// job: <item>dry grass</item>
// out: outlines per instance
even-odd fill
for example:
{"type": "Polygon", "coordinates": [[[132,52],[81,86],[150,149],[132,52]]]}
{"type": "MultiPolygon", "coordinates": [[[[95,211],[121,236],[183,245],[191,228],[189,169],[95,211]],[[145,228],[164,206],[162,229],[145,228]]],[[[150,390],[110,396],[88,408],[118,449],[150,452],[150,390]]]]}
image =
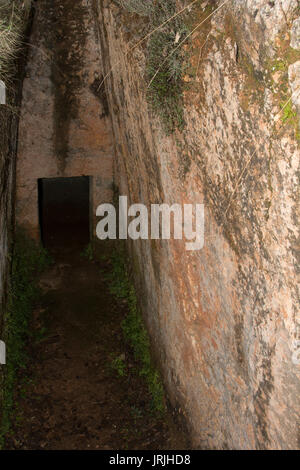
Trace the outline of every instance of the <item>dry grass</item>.
{"type": "MultiPolygon", "coordinates": [[[[150,32],[129,49],[126,56],[143,43],[148,40],[147,68],[146,75],[148,79],[148,97],[154,111],[160,116],[164,130],[168,134],[174,132],[176,128],[180,129],[184,128],[183,107],[183,84],[182,77],[184,72],[185,60],[181,47],[191,36],[199,28],[231,0],[225,0],[190,32],[183,15],[188,11],[190,13],[192,9],[200,0],[192,0],[177,12],[177,0],[114,0],[127,11],[149,17],[150,32]]],[[[113,65],[100,84],[99,89],[108,77],[118,66],[119,62],[113,65]]]]}
{"type": "Polygon", "coordinates": [[[154,8],[154,4],[153,0],[116,0],[119,5],[131,12],[134,13],[138,14],[142,16],[148,16],[152,14],[154,8]]]}
{"type": "Polygon", "coordinates": [[[0,0],[0,79],[6,83],[10,82],[11,70],[14,61],[17,56],[21,46],[23,32],[31,2],[18,0],[0,0]]]}

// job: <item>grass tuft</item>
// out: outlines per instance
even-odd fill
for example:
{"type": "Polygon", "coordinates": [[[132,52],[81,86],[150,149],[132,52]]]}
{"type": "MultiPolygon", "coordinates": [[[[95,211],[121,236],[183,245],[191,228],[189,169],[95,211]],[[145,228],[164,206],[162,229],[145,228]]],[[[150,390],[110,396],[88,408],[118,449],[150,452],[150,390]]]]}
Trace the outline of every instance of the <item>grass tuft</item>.
{"type": "Polygon", "coordinates": [[[14,62],[20,50],[24,29],[30,8],[31,4],[29,0],[23,2],[14,0],[0,0],[0,79],[7,83],[10,81],[11,69],[14,62]]]}
{"type": "Polygon", "coordinates": [[[116,0],[119,5],[123,8],[130,12],[135,13],[142,16],[148,16],[152,14],[154,8],[154,4],[153,0],[116,0]]]}
{"type": "Polygon", "coordinates": [[[127,372],[126,369],[125,359],[121,356],[112,357],[111,360],[111,368],[117,373],[119,377],[125,377],[127,372]]]}

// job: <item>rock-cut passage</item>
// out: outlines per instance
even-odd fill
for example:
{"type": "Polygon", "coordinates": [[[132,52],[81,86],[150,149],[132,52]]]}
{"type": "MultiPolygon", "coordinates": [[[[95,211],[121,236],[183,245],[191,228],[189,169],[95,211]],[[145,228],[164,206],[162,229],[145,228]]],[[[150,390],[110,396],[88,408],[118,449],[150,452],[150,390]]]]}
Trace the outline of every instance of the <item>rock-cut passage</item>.
{"type": "Polygon", "coordinates": [[[20,374],[16,400],[19,404],[15,411],[12,429],[6,440],[6,448],[12,449],[136,449],[183,448],[185,444],[170,415],[156,409],[148,385],[140,374],[139,361],[124,338],[122,323],[127,314],[127,302],[113,297],[107,275],[111,268],[109,256],[93,258],[89,240],[95,229],[95,207],[102,202],[111,202],[113,156],[111,131],[104,94],[98,91],[101,73],[100,46],[89,2],[68,0],[39,0],[36,5],[23,90],[23,98],[20,123],[17,175],[16,221],[30,237],[38,239],[40,234],[45,245],[52,255],[52,262],[40,279],[41,297],[33,313],[29,335],[27,369],[20,374]]]}

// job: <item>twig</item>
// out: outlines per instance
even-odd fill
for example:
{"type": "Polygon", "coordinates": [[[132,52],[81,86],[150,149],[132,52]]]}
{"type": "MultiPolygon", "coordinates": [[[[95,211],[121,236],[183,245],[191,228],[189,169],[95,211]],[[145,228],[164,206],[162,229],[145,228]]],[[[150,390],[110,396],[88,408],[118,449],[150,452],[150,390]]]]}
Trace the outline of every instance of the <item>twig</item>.
{"type": "Polygon", "coordinates": [[[197,78],[198,77],[198,73],[201,59],[202,55],[203,48],[204,48],[209,38],[209,34],[206,39],[202,45],[200,49],[199,54],[197,66],[196,73],[195,77],[197,78]]]}

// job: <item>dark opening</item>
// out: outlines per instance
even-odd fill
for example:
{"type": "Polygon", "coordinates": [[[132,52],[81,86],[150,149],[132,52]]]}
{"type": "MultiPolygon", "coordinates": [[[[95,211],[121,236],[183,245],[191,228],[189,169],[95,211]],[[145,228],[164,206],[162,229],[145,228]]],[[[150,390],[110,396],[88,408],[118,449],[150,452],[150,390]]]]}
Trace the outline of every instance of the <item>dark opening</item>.
{"type": "Polygon", "coordinates": [[[75,177],[47,178],[38,180],[39,208],[39,213],[41,236],[43,244],[48,248],[53,249],[68,249],[81,248],[88,244],[90,239],[89,212],[89,177],[85,176],[75,177]]]}

